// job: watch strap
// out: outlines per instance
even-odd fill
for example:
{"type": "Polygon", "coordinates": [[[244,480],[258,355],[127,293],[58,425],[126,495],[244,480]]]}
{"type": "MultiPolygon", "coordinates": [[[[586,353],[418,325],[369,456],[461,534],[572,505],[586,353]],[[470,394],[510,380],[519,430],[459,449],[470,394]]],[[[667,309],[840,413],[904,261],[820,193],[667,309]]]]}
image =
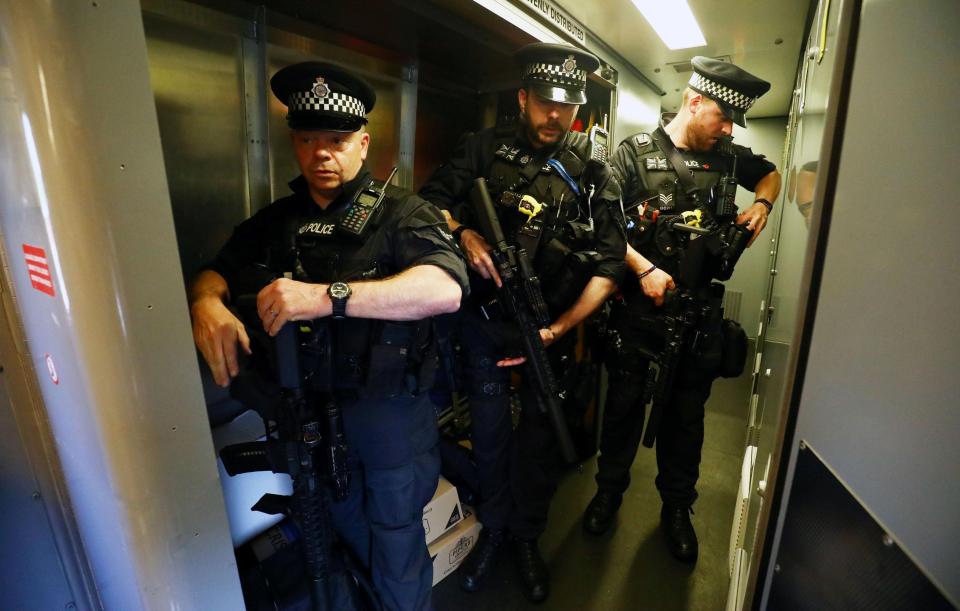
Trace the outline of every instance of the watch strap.
{"type": "Polygon", "coordinates": [[[333,283],[328,288],[327,292],[330,297],[332,306],[332,310],[331,314],[334,319],[339,319],[346,318],[346,312],[347,302],[352,292],[349,287],[350,286],[343,283],[333,283]],[[337,284],[344,284],[347,288],[347,296],[343,297],[338,297],[333,294],[332,287],[337,284]]]}
{"type": "Polygon", "coordinates": [[[466,224],[461,224],[455,229],[450,233],[458,244],[461,242],[461,237],[463,232],[470,228],[466,224]]]}

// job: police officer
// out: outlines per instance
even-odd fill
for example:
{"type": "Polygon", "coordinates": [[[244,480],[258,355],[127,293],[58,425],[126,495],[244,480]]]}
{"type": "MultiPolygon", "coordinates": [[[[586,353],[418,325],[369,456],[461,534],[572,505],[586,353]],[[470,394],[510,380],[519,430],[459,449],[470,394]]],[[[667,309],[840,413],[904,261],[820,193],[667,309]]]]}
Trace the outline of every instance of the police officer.
{"type": "Polygon", "coordinates": [[[466,269],[439,211],[416,195],[387,185],[384,201],[357,236],[356,217],[347,217],[355,198],[370,204],[371,175],[364,165],[371,137],[364,128],[376,94],[369,84],[344,69],[328,63],[310,62],[283,67],[270,81],[274,95],[287,106],[292,145],[302,174],[289,184],[293,194],[279,199],[238,226],[213,263],[193,281],[190,298],[195,340],[220,386],[238,374],[238,346],[251,351],[245,326],[226,308],[230,296],[235,297],[251,264],[294,268],[294,279],[278,278],[257,294],[257,310],[264,329],[273,336],[289,321],[315,320],[316,324],[336,324],[333,372],[322,390],[335,393],[341,404],[352,484],[347,499],[330,504],[334,528],[356,556],[368,567],[385,609],[423,610],[431,607],[432,566],[425,543],[421,511],[434,492],[440,475],[436,415],[427,393],[437,366],[429,316],[455,311],[467,289],[466,269]]]}
{"type": "MultiPolygon", "coordinates": [[[[622,187],[628,216],[628,267],[637,277],[623,282],[621,300],[615,302],[610,324],[619,348],[608,351],[609,393],[604,412],[597,480],[598,490],[586,509],[583,526],[587,532],[598,535],[609,529],[630,481],[630,469],[640,443],[645,407],[640,404],[649,362],[640,349],[659,350],[641,320],[661,317],[665,293],[676,288],[688,290],[719,324],[722,285],[696,270],[710,269],[707,238],[691,240],[658,228],[649,220],[662,214],[661,220],[696,207],[706,214],[719,196],[721,175],[732,171],[732,155],[721,154],[717,141],[732,135],[733,122],[745,128],[744,113],[771,86],[734,65],[703,57],[692,58],[694,72],[683,95],[682,109],[652,134],[640,133],[622,142],[611,161],[622,187]]],[[[656,484],[662,498],[661,525],[673,555],[681,561],[696,562],[698,540],[689,516],[695,499],[703,437],[704,406],[717,373],[716,359],[702,358],[704,345],[694,350],[686,340],[672,392],[656,434],[658,474],[656,484]]],[[[734,220],[751,232],[750,244],[764,227],[780,188],[780,176],[773,164],[746,148],[735,145],[737,184],[756,193],[755,202],[734,220]]],[[[686,337],[707,337],[701,327],[686,337]]]]}
{"type": "Polygon", "coordinates": [[[476,297],[462,312],[461,337],[465,355],[465,383],[471,411],[471,438],[480,482],[478,516],[484,527],[477,545],[460,570],[460,584],[466,591],[475,591],[490,568],[509,531],[515,540],[524,593],[533,601],[543,601],[549,593],[549,577],[536,542],[546,526],[548,508],[562,468],[557,442],[547,416],[539,411],[527,384],[523,387],[521,416],[514,441],[508,397],[509,366],[518,364],[515,327],[497,319],[486,305],[500,279],[467,202],[474,178],[485,177],[507,239],[534,254],[534,266],[540,278],[553,322],[541,332],[559,380],[573,361],[574,334],[567,333],[600,306],[613,291],[624,267],[625,237],[619,209],[619,191],[606,165],[588,166],[589,148],[586,136],[570,130],[580,104],[585,102],[586,77],[600,66],[595,56],[566,45],[530,44],[515,54],[523,74],[518,96],[520,115],[518,125],[487,129],[463,137],[450,161],[437,170],[419,194],[450,214],[449,227],[467,256],[476,297]],[[542,205],[543,233],[531,236],[520,231],[528,217],[519,213],[518,202],[527,195],[542,205]]]}

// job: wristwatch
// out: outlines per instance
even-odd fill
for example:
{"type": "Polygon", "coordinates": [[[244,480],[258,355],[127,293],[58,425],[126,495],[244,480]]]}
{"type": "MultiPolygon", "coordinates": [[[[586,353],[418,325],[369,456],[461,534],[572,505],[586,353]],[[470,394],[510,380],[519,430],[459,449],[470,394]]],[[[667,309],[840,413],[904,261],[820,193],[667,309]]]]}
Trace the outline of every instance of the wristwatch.
{"type": "Polygon", "coordinates": [[[330,297],[332,304],[332,318],[337,319],[342,319],[346,318],[346,309],[347,301],[352,294],[352,289],[347,283],[341,282],[334,282],[328,286],[327,292],[330,297]]]}

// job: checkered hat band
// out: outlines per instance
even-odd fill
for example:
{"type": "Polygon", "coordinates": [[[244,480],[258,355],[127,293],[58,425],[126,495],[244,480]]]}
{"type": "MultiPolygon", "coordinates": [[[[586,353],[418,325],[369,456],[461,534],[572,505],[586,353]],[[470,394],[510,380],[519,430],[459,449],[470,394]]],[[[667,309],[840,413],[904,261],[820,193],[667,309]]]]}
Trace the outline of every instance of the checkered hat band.
{"type": "Polygon", "coordinates": [[[354,97],[336,92],[332,92],[322,98],[317,96],[312,91],[292,93],[288,107],[289,112],[302,111],[322,111],[335,112],[357,116],[361,118],[365,117],[365,109],[361,101],[354,97]]]}
{"type": "Polygon", "coordinates": [[[753,105],[757,98],[749,97],[730,88],[709,79],[695,72],[689,80],[689,85],[694,88],[702,92],[713,99],[720,100],[737,109],[746,112],[753,105]]]}
{"type": "Polygon", "coordinates": [[[565,71],[562,65],[542,63],[534,63],[525,66],[523,78],[534,78],[540,81],[562,86],[583,87],[586,81],[587,75],[586,71],[579,69],[575,69],[570,72],[565,71]]]}

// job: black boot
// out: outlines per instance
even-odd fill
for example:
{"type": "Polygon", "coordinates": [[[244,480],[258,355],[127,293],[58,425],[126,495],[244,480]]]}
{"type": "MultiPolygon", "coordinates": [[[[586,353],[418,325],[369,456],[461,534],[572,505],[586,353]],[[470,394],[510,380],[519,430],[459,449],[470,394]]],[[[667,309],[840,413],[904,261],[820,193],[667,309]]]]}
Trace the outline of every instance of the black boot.
{"type": "Polygon", "coordinates": [[[498,551],[502,546],[506,536],[505,530],[501,530],[489,528],[484,528],[481,532],[475,548],[468,556],[459,569],[459,582],[462,589],[469,592],[474,592],[478,590],[484,577],[489,573],[493,566],[498,551]]]}
{"type": "Polygon", "coordinates": [[[583,520],[583,527],[586,532],[595,535],[600,535],[607,531],[614,519],[617,511],[621,504],[622,500],[622,495],[598,490],[586,509],[583,520]]]}
{"type": "Polygon", "coordinates": [[[670,552],[674,557],[683,562],[690,563],[695,563],[698,555],[698,543],[696,534],[690,519],[691,508],[685,506],[665,505],[661,509],[661,527],[667,539],[670,552]]]}
{"type": "Polygon", "coordinates": [[[516,539],[516,553],[524,595],[531,601],[537,603],[543,602],[549,596],[549,574],[546,566],[540,554],[536,540],[530,540],[516,539]]]}

